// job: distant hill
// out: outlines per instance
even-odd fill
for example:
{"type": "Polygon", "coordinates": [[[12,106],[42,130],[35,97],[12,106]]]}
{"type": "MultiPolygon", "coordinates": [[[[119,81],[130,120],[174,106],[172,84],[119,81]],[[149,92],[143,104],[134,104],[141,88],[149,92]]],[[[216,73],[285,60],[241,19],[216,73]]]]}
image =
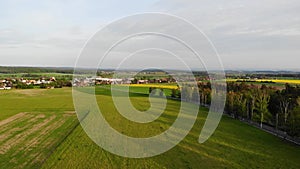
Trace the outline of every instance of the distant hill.
{"type": "Polygon", "coordinates": [[[24,73],[61,73],[72,74],[74,70],[72,69],[74,68],[58,67],[14,67],[4,66],[0,66],[0,73],[7,74],[24,73]]]}

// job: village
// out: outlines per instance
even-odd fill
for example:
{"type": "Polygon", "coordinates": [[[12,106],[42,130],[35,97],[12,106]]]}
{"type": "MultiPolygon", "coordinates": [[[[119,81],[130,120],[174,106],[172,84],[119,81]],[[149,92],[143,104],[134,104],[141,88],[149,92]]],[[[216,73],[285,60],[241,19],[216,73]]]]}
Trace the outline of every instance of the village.
{"type": "Polygon", "coordinates": [[[54,85],[51,86],[51,82],[52,83],[54,84],[56,81],[56,77],[44,78],[45,77],[34,80],[32,79],[16,78],[9,78],[1,79],[0,82],[0,90],[10,90],[14,88],[24,89],[25,88],[34,88],[34,86],[43,88],[45,85],[45,88],[49,87],[50,88],[54,88],[54,85]],[[47,86],[48,85],[50,86],[47,86]]]}
{"type": "Polygon", "coordinates": [[[74,87],[80,87],[97,85],[101,85],[120,84],[143,84],[160,83],[172,83],[177,82],[172,78],[165,78],[147,79],[128,78],[108,78],[96,77],[93,77],[89,78],[75,78],[72,83],[74,87]]]}
{"type": "Polygon", "coordinates": [[[79,78],[75,78],[72,80],[68,79],[60,80],[62,79],[57,80],[55,77],[51,77],[47,78],[43,77],[37,79],[15,78],[10,78],[0,79],[0,90],[4,90],[19,89],[40,88],[45,88],[49,89],[65,87],[80,87],[89,86],[100,85],[121,84],[140,84],[161,83],[172,83],[177,82],[172,78],[164,78],[148,79],[126,78],[105,78],[98,76],[99,77],[79,78]]]}
{"type": "MultiPolygon", "coordinates": [[[[82,77],[79,76],[72,79],[72,76],[44,77],[28,77],[12,78],[8,77],[0,79],[0,90],[23,89],[41,88],[45,89],[49,89],[65,87],[82,87],[98,85],[124,84],[147,84],[170,83],[177,83],[178,78],[176,81],[172,76],[164,75],[158,75],[160,76],[155,75],[147,76],[141,75],[134,77],[128,77],[116,78],[104,76],[98,76],[82,77]]],[[[184,75],[179,76],[180,81],[188,81],[193,80],[184,75]]],[[[207,77],[196,77],[196,80],[199,81],[208,80],[207,77]]]]}

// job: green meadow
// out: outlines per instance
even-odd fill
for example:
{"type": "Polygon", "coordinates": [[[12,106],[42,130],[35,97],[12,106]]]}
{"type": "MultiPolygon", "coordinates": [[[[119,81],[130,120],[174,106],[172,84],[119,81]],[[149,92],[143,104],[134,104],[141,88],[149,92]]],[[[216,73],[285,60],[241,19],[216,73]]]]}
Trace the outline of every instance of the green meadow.
{"type": "MultiPolygon", "coordinates": [[[[34,89],[22,90],[0,91],[0,168],[115,168],[296,168],[300,168],[300,147],[280,139],[270,134],[228,117],[223,116],[218,128],[209,140],[202,144],[198,144],[198,138],[206,118],[208,109],[200,107],[196,123],[185,139],[172,149],[158,156],[141,159],[124,158],[107,152],[94,143],[87,135],[78,123],[73,105],[71,88],[52,89],[34,89]]],[[[147,137],[155,135],[167,130],[176,119],[181,102],[174,100],[168,100],[166,109],[162,115],[153,122],[145,124],[135,123],[121,116],[115,108],[108,88],[97,87],[95,92],[99,107],[106,119],[112,127],[121,133],[135,137],[147,137]]],[[[131,87],[130,99],[135,108],[146,111],[150,106],[148,95],[148,88],[138,88],[131,87]]],[[[89,88],[81,88],[81,92],[95,93],[89,88]]]]}

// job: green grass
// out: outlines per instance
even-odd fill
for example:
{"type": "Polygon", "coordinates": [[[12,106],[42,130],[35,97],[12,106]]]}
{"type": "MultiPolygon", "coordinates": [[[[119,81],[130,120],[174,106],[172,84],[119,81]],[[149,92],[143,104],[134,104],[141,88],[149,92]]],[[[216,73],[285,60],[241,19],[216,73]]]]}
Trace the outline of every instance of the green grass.
{"type": "MultiPolygon", "coordinates": [[[[187,137],[182,142],[172,149],[163,154],[154,157],[142,159],[133,159],[125,158],[109,153],[98,146],[88,137],[79,125],[52,154],[49,149],[43,147],[49,138],[55,139],[65,136],[73,123],[68,122],[59,130],[55,130],[40,143],[40,147],[31,152],[21,151],[15,157],[15,165],[4,162],[10,159],[11,154],[0,155],[0,168],[14,168],[23,164],[26,159],[25,155],[32,156],[38,152],[44,154],[50,153],[51,157],[43,156],[46,160],[42,168],[263,168],[300,168],[300,147],[284,141],[270,134],[266,133],[248,125],[224,116],[219,126],[211,138],[203,144],[198,144],[198,138],[207,115],[207,109],[201,108],[198,115],[197,121],[187,137]]],[[[0,91],[0,120],[5,119],[20,112],[34,112],[30,114],[44,114],[48,117],[54,114],[58,114],[60,118],[64,111],[73,111],[71,88],[62,88],[64,89],[45,90],[37,89],[33,90],[11,91],[0,91]]],[[[114,107],[110,95],[110,91],[104,88],[97,88],[96,91],[98,103],[103,114],[112,127],[124,134],[136,137],[147,137],[155,135],[167,130],[177,117],[178,109],[180,106],[178,101],[168,100],[167,108],[163,115],[156,120],[150,123],[146,124],[135,123],[126,119],[120,115],[114,107]]],[[[137,109],[144,110],[150,107],[147,95],[147,89],[133,88],[130,91],[138,91],[139,94],[131,94],[131,100],[133,104],[137,109]]],[[[24,121],[17,124],[12,124],[12,128],[19,125],[25,126],[24,130],[34,124],[29,124],[25,118],[24,121]]],[[[29,163],[22,167],[29,168],[35,167],[42,163],[33,164],[29,163]]],[[[18,148],[20,149],[23,145],[18,145],[16,149],[12,149],[10,153],[15,153],[18,148]]],[[[93,92],[91,89],[81,88],[83,92],[93,92]]],[[[27,139],[35,138],[34,134],[27,139]]],[[[1,128],[1,132],[7,132],[1,128]]],[[[53,145],[48,147],[51,148],[56,147],[53,145]]]]}
{"type": "Polygon", "coordinates": [[[57,89],[53,90],[41,89],[27,89],[23,90],[8,90],[0,91],[0,121],[8,117],[21,112],[53,112],[72,111],[74,110],[71,93],[71,89],[57,89]]]}
{"type": "Polygon", "coordinates": [[[74,110],[70,93],[70,89],[45,90],[39,89],[29,89],[27,90],[20,90],[0,91],[0,121],[21,113],[24,114],[19,118],[8,123],[0,126],[0,168],[35,168],[40,167],[63,138],[78,122],[76,115],[67,113],[74,110]]]}
{"type": "MultiPolygon", "coordinates": [[[[102,149],[90,140],[81,127],[78,127],[47,161],[43,168],[71,168],[75,167],[82,168],[261,168],[300,168],[298,160],[300,156],[300,147],[292,144],[285,142],[274,136],[247,125],[235,120],[225,117],[223,117],[219,127],[211,138],[203,144],[199,144],[197,141],[207,113],[206,109],[201,108],[196,123],[190,133],[181,143],[171,150],[158,156],[144,159],[132,159],[120,157],[112,154],[102,149]]],[[[153,122],[146,124],[138,124],[123,118],[116,110],[109,95],[103,91],[102,92],[106,94],[101,94],[101,89],[96,89],[98,104],[110,125],[120,132],[127,135],[135,137],[147,137],[155,135],[164,131],[173,123],[177,115],[180,102],[169,100],[167,108],[164,114],[159,118],[153,122]]],[[[133,96],[131,99],[134,105],[138,109],[142,109],[149,106],[148,97],[133,96]]]]}
{"type": "Polygon", "coordinates": [[[112,154],[100,148],[89,139],[82,129],[79,126],[69,138],[60,146],[43,167],[44,168],[71,168],[75,167],[82,168],[299,168],[299,148],[284,142],[274,137],[263,132],[227,118],[223,118],[219,128],[214,135],[205,144],[199,144],[197,141],[198,128],[201,122],[198,122],[186,139],[173,149],[161,155],[155,157],[143,159],[133,159],[123,158],[112,154]],[[234,127],[239,127],[239,131],[233,131],[234,127]]]}
{"type": "Polygon", "coordinates": [[[22,114],[22,117],[3,126],[1,126],[0,137],[0,164],[1,168],[37,168],[41,166],[44,162],[51,154],[60,143],[73,126],[75,126],[78,122],[75,114],[55,113],[40,113],[26,113],[22,114]]]}
{"type": "MultiPolygon", "coordinates": [[[[145,86],[129,86],[130,96],[135,97],[135,96],[148,97],[149,95],[149,87],[145,86]]],[[[110,96],[111,94],[111,89],[110,85],[100,85],[95,88],[95,94],[100,95],[105,95],[110,96]]],[[[119,85],[115,85],[113,89],[122,92],[126,92],[126,88],[128,88],[128,86],[119,85]]],[[[77,90],[84,91],[90,93],[94,93],[93,88],[83,88],[77,90]],[[86,91],[87,90],[89,91],[86,91]]],[[[172,92],[172,90],[170,89],[163,89],[164,94],[167,96],[171,96],[172,92]]],[[[158,93],[157,94],[158,96],[158,93]]]]}

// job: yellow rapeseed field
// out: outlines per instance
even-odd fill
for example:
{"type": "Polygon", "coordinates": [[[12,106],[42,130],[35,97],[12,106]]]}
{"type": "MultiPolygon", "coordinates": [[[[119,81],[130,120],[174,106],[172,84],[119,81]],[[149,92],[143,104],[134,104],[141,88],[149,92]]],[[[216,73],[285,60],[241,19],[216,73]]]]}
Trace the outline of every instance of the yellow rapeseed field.
{"type": "Polygon", "coordinates": [[[300,84],[300,80],[287,80],[289,79],[284,80],[280,80],[276,79],[278,80],[272,80],[273,82],[280,83],[285,83],[296,84],[300,84]]]}

